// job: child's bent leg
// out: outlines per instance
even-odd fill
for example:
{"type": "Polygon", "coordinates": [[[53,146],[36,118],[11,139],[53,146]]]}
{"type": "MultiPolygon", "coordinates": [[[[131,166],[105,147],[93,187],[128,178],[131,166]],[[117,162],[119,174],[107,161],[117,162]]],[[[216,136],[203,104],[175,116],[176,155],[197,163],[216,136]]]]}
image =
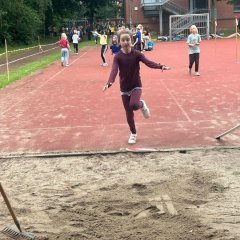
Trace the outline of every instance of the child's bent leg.
{"type": "Polygon", "coordinates": [[[143,103],[140,100],[142,92],[142,90],[140,89],[137,89],[133,90],[133,91],[130,97],[130,101],[129,106],[131,110],[132,108],[132,111],[135,111],[141,109],[143,107],[143,103]]]}
{"type": "Polygon", "coordinates": [[[127,120],[131,133],[136,134],[136,130],[134,118],[134,114],[133,109],[130,108],[130,101],[131,97],[127,95],[122,95],[122,100],[126,114],[127,120]]]}

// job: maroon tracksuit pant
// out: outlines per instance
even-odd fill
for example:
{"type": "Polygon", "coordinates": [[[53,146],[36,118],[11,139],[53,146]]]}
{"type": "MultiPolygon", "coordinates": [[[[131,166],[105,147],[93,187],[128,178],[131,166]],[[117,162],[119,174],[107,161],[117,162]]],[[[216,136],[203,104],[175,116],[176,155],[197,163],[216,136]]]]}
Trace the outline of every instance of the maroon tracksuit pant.
{"type": "Polygon", "coordinates": [[[138,110],[144,106],[140,100],[142,92],[142,90],[140,89],[134,89],[129,97],[129,95],[122,95],[122,101],[125,109],[127,120],[131,133],[136,134],[136,128],[134,118],[134,111],[138,110]]]}

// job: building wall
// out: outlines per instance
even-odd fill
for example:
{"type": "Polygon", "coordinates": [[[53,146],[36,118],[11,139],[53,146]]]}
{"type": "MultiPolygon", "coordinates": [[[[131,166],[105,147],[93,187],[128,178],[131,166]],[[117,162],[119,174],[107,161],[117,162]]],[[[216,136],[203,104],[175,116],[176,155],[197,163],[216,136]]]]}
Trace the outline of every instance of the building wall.
{"type": "MultiPolygon", "coordinates": [[[[147,24],[155,26],[155,28],[158,24],[159,26],[158,17],[146,17],[145,18],[143,9],[141,6],[141,1],[139,0],[132,0],[132,16],[131,21],[132,19],[132,25],[140,24],[147,24]]],[[[130,22],[130,8],[129,1],[131,0],[126,0],[125,7],[126,14],[125,12],[126,20],[127,24],[131,23],[130,22]]]]}
{"type": "Polygon", "coordinates": [[[178,0],[176,1],[178,5],[183,7],[184,8],[188,9],[188,2],[190,1],[186,0],[178,0]]]}
{"type": "MultiPolygon", "coordinates": [[[[157,16],[144,16],[144,12],[142,7],[141,6],[141,1],[139,0],[132,0],[132,16],[131,21],[132,19],[132,25],[142,24],[146,28],[147,28],[152,32],[159,32],[159,17],[157,16]]],[[[129,1],[131,0],[126,0],[125,3],[125,13],[126,23],[129,24],[130,24],[130,8],[129,1]]],[[[164,33],[167,34],[168,34],[168,30],[169,14],[168,15],[165,11],[163,14],[163,21],[164,33]]],[[[183,2],[187,0],[179,0],[183,2]]]]}
{"type": "Polygon", "coordinates": [[[219,1],[221,2],[216,2],[217,13],[218,27],[220,29],[234,29],[235,27],[235,17],[240,15],[240,14],[234,13],[234,10],[233,5],[227,4],[223,1],[219,1]]]}
{"type": "MultiPolygon", "coordinates": [[[[159,18],[158,16],[154,17],[144,16],[144,12],[142,7],[141,6],[141,0],[131,0],[132,4],[132,25],[142,24],[146,27],[152,32],[159,32],[159,18]]],[[[239,14],[234,13],[233,9],[233,5],[228,4],[224,1],[216,1],[216,5],[215,6],[217,10],[218,27],[219,31],[221,29],[234,29],[235,27],[235,22],[234,20],[236,16],[240,16],[240,12],[239,14]]],[[[164,11],[163,14],[163,33],[164,35],[168,35],[169,31],[169,16],[170,14],[164,11]]],[[[129,4],[130,0],[125,0],[125,9],[126,23],[129,24],[130,22],[130,11],[129,4]]],[[[189,0],[177,0],[177,4],[180,5],[185,8],[188,9],[189,0]]]]}

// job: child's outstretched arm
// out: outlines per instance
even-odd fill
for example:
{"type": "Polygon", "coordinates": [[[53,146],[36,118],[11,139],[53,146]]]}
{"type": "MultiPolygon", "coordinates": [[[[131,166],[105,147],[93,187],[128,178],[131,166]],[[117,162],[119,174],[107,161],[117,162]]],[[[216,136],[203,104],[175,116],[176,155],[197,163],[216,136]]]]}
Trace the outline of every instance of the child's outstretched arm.
{"type": "Polygon", "coordinates": [[[115,56],[114,59],[111,72],[109,76],[109,78],[107,84],[105,84],[103,88],[103,92],[107,90],[110,86],[111,87],[114,82],[118,72],[118,65],[117,56],[115,56]]]}
{"type": "Polygon", "coordinates": [[[151,61],[146,58],[145,55],[139,52],[140,56],[140,61],[141,61],[147,66],[151,68],[160,69],[163,71],[164,70],[170,70],[170,67],[166,66],[167,65],[162,65],[162,64],[151,61]]]}
{"type": "Polygon", "coordinates": [[[103,88],[103,92],[104,92],[113,84],[106,84],[103,88]]]}
{"type": "Polygon", "coordinates": [[[162,65],[162,69],[161,67],[162,71],[166,70],[170,70],[171,68],[165,65],[162,65]]]}

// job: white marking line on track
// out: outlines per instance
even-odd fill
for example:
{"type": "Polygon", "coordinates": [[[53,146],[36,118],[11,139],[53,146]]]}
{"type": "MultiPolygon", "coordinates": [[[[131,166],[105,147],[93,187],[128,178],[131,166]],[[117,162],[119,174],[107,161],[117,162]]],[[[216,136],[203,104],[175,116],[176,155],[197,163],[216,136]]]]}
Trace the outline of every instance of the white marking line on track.
{"type": "MultiPolygon", "coordinates": [[[[68,129],[87,128],[96,128],[98,127],[102,129],[102,132],[104,127],[104,130],[106,126],[101,124],[99,125],[87,125],[71,126],[55,127],[51,127],[33,128],[0,128],[0,132],[3,131],[16,131],[37,130],[47,130],[64,129],[68,129]]],[[[135,124],[138,126],[148,125],[165,124],[174,124],[174,125],[178,123],[189,123],[189,121],[178,121],[174,122],[174,121],[172,122],[161,122],[143,123],[139,123],[135,124]]],[[[108,128],[111,127],[125,127],[126,125],[126,123],[120,123],[118,124],[107,124],[108,128]]],[[[201,120],[199,121],[191,121],[191,123],[198,123],[211,122],[215,120],[201,120]]]]}
{"type": "MultiPolygon", "coordinates": [[[[30,57],[38,55],[49,51],[60,47],[55,47],[50,49],[43,51],[45,52],[40,52],[30,55],[28,55],[28,56],[17,59],[10,62],[9,63],[9,64],[14,63],[21,60],[26,59],[30,57]]],[[[7,64],[5,63],[3,64],[1,64],[0,67],[4,66],[7,64]]]]}
{"type": "MultiPolygon", "coordinates": [[[[42,84],[29,93],[30,94],[25,97],[24,97],[19,101],[14,104],[9,108],[2,112],[1,113],[0,115],[3,115],[10,110],[16,106],[24,100],[28,98],[30,96],[35,92],[44,86],[58,75],[67,69],[68,68],[63,68],[48,79],[42,84]]],[[[85,52],[72,62],[68,65],[70,66],[86,54],[89,52],[87,51],[85,52]]]]}
{"type": "Polygon", "coordinates": [[[186,112],[183,108],[179,103],[176,98],[171,92],[167,86],[163,81],[162,79],[161,81],[162,85],[166,88],[169,94],[172,98],[178,107],[182,112],[185,117],[186,117],[189,122],[191,122],[191,120],[187,113],[186,112]]]}

